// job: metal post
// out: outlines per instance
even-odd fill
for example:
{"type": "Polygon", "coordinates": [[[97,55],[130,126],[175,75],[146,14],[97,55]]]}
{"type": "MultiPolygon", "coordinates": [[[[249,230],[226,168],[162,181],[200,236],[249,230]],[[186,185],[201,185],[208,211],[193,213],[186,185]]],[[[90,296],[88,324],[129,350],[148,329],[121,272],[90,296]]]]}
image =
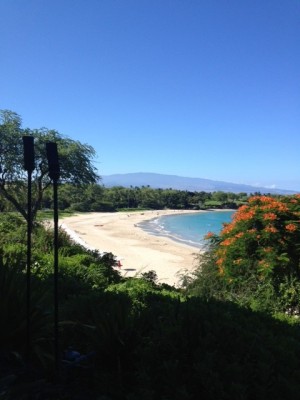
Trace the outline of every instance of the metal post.
{"type": "Polygon", "coordinates": [[[56,373],[58,376],[60,364],[59,345],[58,316],[58,304],[59,306],[58,291],[58,197],[57,193],[58,183],[60,172],[57,149],[57,144],[50,142],[46,144],[46,149],[48,162],[49,172],[49,176],[53,182],[54,211],[54,345],[55,367],[56,373]]]}
{"type": "Polygon", "coordinates": [[[30,324],[31,302],[31,241],[32,225],[31,206],[32,198],[31,200],[32,180],[32,176],[31,172],[28,172],[28,185],[27,187],[28,193],[27,223],[27,266],[26,271],[27,293],[26,295],[27,323],[26,341],[27,345],[27,358],[30,359],[31,345],[31,328],[30,324]]]}
{"type": "Polygon", "coordinates": [[[54,207],[54,327],[55,349],[55,365],[57,372],[59,369],[59,344],[58,321],[58,201],[57,190],[58,184],[57,180],[53,180],[53,185],[54,207]]]}
{"type": "Polygon", "coordinates": [[[26,277],[26,343],[27,359],[29,362],[31,351],[31,326],[30,322],[31,304],[31,245],[32,223],[32,173],[34,169],[34,138],[31,136],[23,136],[24,162],[24,168],[28,174],[27,197],[27,254],[26,277]]]}

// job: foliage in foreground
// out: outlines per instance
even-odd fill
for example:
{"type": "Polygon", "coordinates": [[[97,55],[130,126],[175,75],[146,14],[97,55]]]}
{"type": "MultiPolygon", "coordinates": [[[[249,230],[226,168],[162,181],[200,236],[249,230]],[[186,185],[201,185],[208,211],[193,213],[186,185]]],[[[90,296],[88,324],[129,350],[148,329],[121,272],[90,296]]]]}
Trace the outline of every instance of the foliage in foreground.
{"type": "Polygon", "coordinates": [[[201,260],[201,265],[197,273],[197,278],[190,287],[190,291],[195,294],[208,296],[212,295],[220,299],[228,299],[250,306],[254,309],[295,313],[299,313],[300,294],[300,195],[296,195],[277,199],[265,196],[255,196],[249,199],[248,205],[244,205],[234,214],[233,221],[229,224],[225,224],[219,236],[214,234],[208,234],[207,237],[210,241],[210,247],[201,260]]]}
{"type": "MultiPolygon", "coordinates": [[[[5,367],[10,369],[11,385],[7,384],[7,376],[2,369],[0,386],[7,399],[23,399],[29,392],[32,399],[168,399],[254,399],[298,399],[300,387],[300,333],[298,325],[289,325],[264,315],[246,310],[231,303],[204,300],[200,298],[186,298],[176,291],[164,290],[150,282],[140,279],[129,279],[124,282],[109,287],[105,290],[68,298],[60,307],[60,344],[62,349],[86,355],[80,363],[63,361],[60,383],[51,382],[51,370],[31,373],[35,380],[24,386],[24,368],[22,376],[16,366],[9,364],[7,353],[5,367]]],[[[48,336],[51,340],[52,326],[48,324],[48,336]]],[[[37,336],[45,334],[37,330],[37,336]]],[[[46,350],[51,354],[51,346],[46,350]]]]}
{"type": "Polygon", "coordinates": [[[26,360],[26,350],[24,340],[26,328],[25,313],[26,278],[24,274],[24,253],[26,230],[22,220],[2,217],[0,221],[1,236],[0,247],[0,320],[1,324],[0,343],[0,398],[18,400],[30,398],[34,400],[79,400],[88,398],[92,400],[183,399],[233,400],[244,399],[299,399],[300,387],[300,327],[296,319],[287,318],[281,321],[262,313],[250,311],[231,302],[219,301],[202,297],[187,297],[182,290],[155,283],[155,273],[147,274],[140,278],[123,279],[111,266],[110,258],[104,259],[71,243],[66,234],[60,233],[60,274],[59,337],[61,360],[60,381],[54,380],[53,338],[52,233],[40,226],[35,227],[33,241],[33,299],[32,322],[34,330],[30,365],[26,360]]]}
{"type": "Polygon", "coordinates": [[[34,138],[35,168],[32,175],[32,216],[34,220],[39,209],[40,209],[46,189],[50,186],[51,181],[48,175],[48,166],[45,146],[47,142],[53,142],[57,143],[59,157],[61,181],[71,183],[74,185],[94,183],[99,179],[92,161],[95,156],[95,151],[92,146],[85,144],[79,142],[63,136],[57,131],[44,128],[40,129],[21,128],[21,119],[19,115],[9,110],[0,110],[0,134],[1,138],[0,147],[0,163],[1,167],[0,188],[0,209],[10,210],[11,206],[21,214],[26,219],[28,218],[27,211],[27,175],[24,169],[23,136],[30,136],[34,138]]]}

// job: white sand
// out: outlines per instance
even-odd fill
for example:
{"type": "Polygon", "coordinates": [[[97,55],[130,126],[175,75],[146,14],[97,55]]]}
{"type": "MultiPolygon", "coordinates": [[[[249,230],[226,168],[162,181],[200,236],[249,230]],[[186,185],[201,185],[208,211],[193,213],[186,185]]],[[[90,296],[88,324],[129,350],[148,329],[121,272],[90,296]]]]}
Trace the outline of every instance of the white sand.
{"type": "Polygon", "coordinates": [[[192,271],[198,263],[196,258],[200,251],[198,248],[182,244],[165,237],[161,237],[149,234],[141,229],[136,224],[159,216],[191,212],[191,211],[165,210],[161,211],[128,212],[108,213],[89,213],[71,216],[60,221],[60,225],[77,240],[88,247],[97,249],[101,252],[111,252],[121,260],[121,266],[120,271],[123,275],[130,276],[137,276],[142,273],[153,269],[157,274],[159,282],[163,282],[172,285],[179,285],[180,281],[180,275],[185,271],[192,271]]]}

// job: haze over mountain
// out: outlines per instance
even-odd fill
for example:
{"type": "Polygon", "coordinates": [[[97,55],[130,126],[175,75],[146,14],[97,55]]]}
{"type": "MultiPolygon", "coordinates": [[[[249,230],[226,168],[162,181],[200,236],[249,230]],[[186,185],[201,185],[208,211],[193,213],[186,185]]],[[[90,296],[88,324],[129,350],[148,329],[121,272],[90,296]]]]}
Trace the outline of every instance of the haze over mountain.
{"type": "Polygon", "coordinates": [[[179,190],[198,191],[212,192],[216,191],[220,191],[237,193],[244,192],[248,194],[258,192],[264,194],[268,193],[273,194],[294,194],[298,192],[290,190],[278,189],[262,187],[258,187],[244,184],[231,183],[200,178],[183,177],[175,175],[169,175],[154,173],[128,173],[124,174],[120,174],[106,175],[102,176],[102,184],[107,187],[118,186],[128,187],[132,186],[134,187],[149,186],[152,188],[158,188],[165,189],[170,188],[179,190]]]}

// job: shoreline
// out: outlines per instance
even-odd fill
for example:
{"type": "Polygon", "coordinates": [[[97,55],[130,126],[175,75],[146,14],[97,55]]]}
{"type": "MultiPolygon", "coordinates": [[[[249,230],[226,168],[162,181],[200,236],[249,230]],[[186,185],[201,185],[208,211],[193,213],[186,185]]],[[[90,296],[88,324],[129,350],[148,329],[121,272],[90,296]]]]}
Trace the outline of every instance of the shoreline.
{"type": "MultiPolygon", "coordinates": [[[[174,214],[160,215],[152,219],[148,219],[138,223],[138,226],[144,231],[150,234],[150,235],[154,235],[160,237],[164,237],[169,238],[173,241],[180,244],[185,244],[196,248],[202,252],[205,247],[205,243],[200,241],[196,242],[192,240],[185,239],[185,238],[179,235],[175,235],[166,231],[157,229],[157,228],[150,225],[152,220],[153,222],[162,217],[171,217],[175,215],[179,215],[183,214],[181,210],[174,210],[174,214]]],[[[218,212],[222,213],[223,212],[227,213],[228,212],[232,212],[237,211],[232,209],[208,209],[206,210],[185,210],[184,214],[205,213],[214,212],[218,212]]]]}
{"type": "Polygon", "coordinates": [[[207,211],[179,210],[153,210],[149,211],[119,212],[112,213],[102,212],[79,214],[69,217],[65,217],[61,220],[60,225],[75,241],[90,249],[96,249],[102,252],[110,252],[115,255],[122,265],[119,272],[124,276],[130,277],[137,276],[144,272],[154,270],[158,277],[158,282],[178,286],[180,283],[180,274],[189,273],[195,269],[198,263],[197,257],[201,252],[200,248],[187,244],[181,243],[164,236],[153,235],[142,229],[139,224],[143,222],[158,218],[162,216],[181,214],[205,212],[207,211]]]}

